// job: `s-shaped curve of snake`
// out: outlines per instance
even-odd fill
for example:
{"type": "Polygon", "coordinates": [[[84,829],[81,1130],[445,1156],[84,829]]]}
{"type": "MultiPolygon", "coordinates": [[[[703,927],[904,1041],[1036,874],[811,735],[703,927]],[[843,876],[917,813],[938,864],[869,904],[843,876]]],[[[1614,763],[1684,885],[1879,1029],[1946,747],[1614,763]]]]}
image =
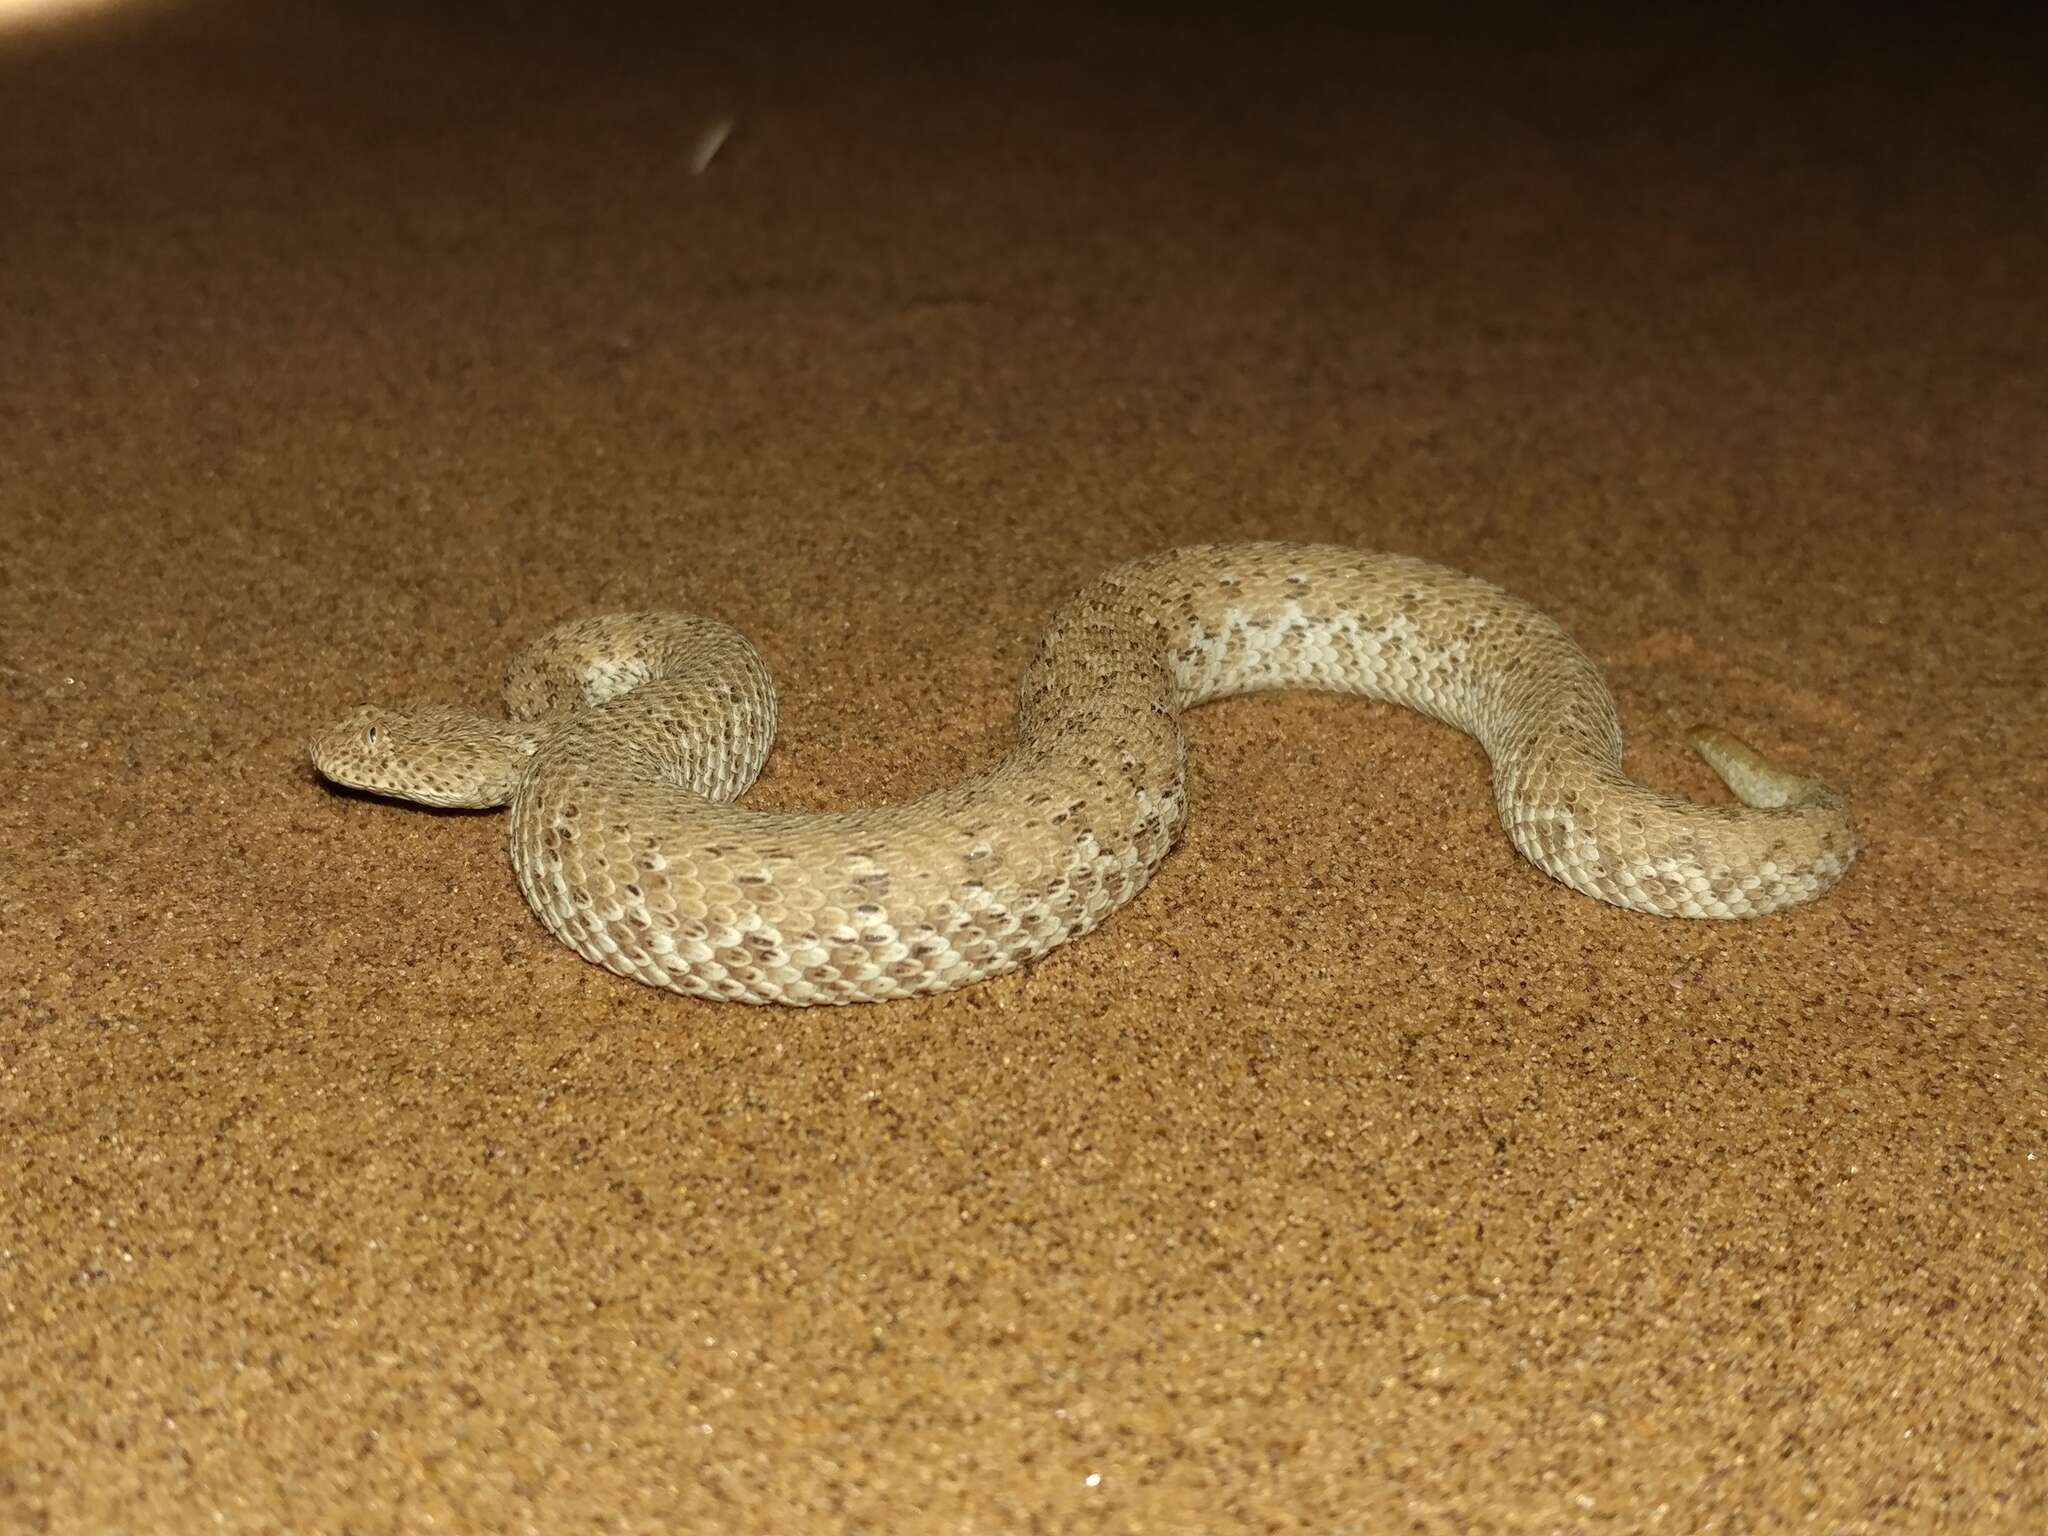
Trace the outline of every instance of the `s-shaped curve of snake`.
{"type": "Polygon", "coordinates": [[[1182,711],[1215,698],[1266,689],[1313,688],[1398,702],[1471,733],[1490,756],[1498,814],[1513,844],[1538,868],[1582,893],[1646,914],[1720,918],[1753,916],[1817,898],[1845,874],[1858,846],[1843,799],[1719,730],[1695,730],[1692,742],[1744,804],[1703,806],[1644,787],[1624,775],[1617,709],[1597,667],[1555,621],[1495,585],[1413,558],[1328,546],[1249,543],[1179,548],[1117,567],[1079,591],[1054,613],[1022,681],[1015,745],[989,770],[905,803],[825,813],[750,810],[731,803],[755,781],[771,746],[777,706],[765,665],[745,637],[715,620],[664,612],[608,615],[565,623],[531,643],[512,661],[504,691],[509,719],[447,708],[360,708],[310,745],[317,771],[339,784],[433,806],[510,807],[510,852],[520,887],[543,924],[582,956],[626,977],[699,997],[798,1005],[892,999],[948,991],[1010,971],[1091,930],[1139,892],[1167,855],[1186,815],[1182,711]]]}

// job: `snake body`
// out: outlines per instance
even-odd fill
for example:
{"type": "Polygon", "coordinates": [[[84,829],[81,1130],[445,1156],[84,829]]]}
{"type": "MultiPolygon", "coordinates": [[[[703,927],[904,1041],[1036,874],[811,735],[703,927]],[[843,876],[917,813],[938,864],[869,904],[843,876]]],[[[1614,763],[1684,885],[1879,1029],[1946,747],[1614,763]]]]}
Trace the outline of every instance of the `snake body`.
{"type": "Polygon", "coordinates": [[[523,893],[545,926],[585,958],[624,976],[698,997],[799,1005],[892,999],[947,991],[1005,973],[1092,929],[1139,892],[1169,852],[1186,814],[1182,711],[1216,698],[1279,687],[1327,690],[1398,702],[1471,733],[1491,758],[1498,814],[1513,844],[1540,869],[1589,896],[1647,914],[1733,919],[1813,900],[1847,872],[1857,844],[1843,799],[1718,730],[1695,731],[1693,743],[1745,804],[1704,806],[1655,791],[1625,776],[1616,706],[1596,666],[1556,622],[1488,582],[1409,557],[1339,547],[1251,543],[1181,548],[1119,566],[1077,592],[1051,618],[1022,681],[1015,744],[990,770],[904,803],[829,813],[756,811],[731,803],[756,780],[774,737],[776,702],[766,667],[745,637],[713,619],[658,613],[609,615],[563,624],[522,649],[507,673],[505,719],[451,709],[361,708],[313,741],[315,767],[336,783],[434,805],[510,806],[510,855],[523,893]]]}

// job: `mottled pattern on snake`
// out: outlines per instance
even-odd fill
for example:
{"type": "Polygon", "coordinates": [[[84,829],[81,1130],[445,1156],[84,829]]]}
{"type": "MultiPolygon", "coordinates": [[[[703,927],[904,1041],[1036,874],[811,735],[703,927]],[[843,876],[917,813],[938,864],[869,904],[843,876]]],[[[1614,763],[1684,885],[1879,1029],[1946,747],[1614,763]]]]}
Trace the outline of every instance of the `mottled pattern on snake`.
{"type": "Polygon", "coordinates": [[[1079,591],[1053,615],[1022,682],[1015,746],[988,771],[904,803],[829,813],[760,812],[731,804],[759,774],[775,732],[775,695],[762,660],[738,632],[709,619],[658,613],[601,616],[561,625],[522,650],[508,671],[507,720],[456,709],[360,709],[312,743],[318,771],[340,784],[434,805],[510,806],[510,850],[519,885],[543,924],[584,957],[622,975],[691,995],[760,1003],[838,1003],[940,993],[1009,971],[1090,930],[1138,893],[1169,852],[1186,814],[1182,711],[1212,699],[1264,689],[1311,688],[1393,700],[1471,733],[1491,758],[1498,814],[1513,844],[1536,866],[1582,893],[1643,913],[1724,919],[1762,914],[1820,896],[1851,866],[1857,843],[1842,799],[1720,731],[1695,731],[1693,742],[1745,804],[1698,805],[1634,783],[1625,775],[1615,703],[1591,659],[1544,613],[1486,582],[1415,559],[1337,547],[1255,543],[1178,549],[1120,566],[1079,591]]]}

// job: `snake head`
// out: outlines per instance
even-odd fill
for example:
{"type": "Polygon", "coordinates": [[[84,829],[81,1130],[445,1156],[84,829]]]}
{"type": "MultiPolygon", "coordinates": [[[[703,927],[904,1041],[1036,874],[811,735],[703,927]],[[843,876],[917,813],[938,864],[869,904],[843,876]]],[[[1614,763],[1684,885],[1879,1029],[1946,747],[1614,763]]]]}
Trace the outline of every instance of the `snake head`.
{"type": "Polygon", "coordinates": [[[452,708],[424,706],[401,709],[366,704],[315,736],[308,747],[315,769],[330,782],[404,801],[444,808],[486,808],[507,805],[525,763],[538,745],[535,733],[502,720],[452,708]]]}

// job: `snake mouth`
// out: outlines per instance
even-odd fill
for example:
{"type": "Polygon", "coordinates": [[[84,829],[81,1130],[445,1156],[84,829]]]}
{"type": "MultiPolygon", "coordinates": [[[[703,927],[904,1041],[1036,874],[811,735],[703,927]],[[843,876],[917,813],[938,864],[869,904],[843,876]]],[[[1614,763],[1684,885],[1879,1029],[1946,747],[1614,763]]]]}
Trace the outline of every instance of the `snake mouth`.
{"type": "Polygon", "coordinates": [[[367,781],[363,775],[351,773],[342,765],[322,760],[317,739],[306,744],[313,781],[335,800],[370,802],[381,805],[402,805],[409,809],[450,816],[487,816],[502,808],[502,804],[476,804],[471,801],[429,798],[430,792],[409,786],[401,787],[367,781]]]}

